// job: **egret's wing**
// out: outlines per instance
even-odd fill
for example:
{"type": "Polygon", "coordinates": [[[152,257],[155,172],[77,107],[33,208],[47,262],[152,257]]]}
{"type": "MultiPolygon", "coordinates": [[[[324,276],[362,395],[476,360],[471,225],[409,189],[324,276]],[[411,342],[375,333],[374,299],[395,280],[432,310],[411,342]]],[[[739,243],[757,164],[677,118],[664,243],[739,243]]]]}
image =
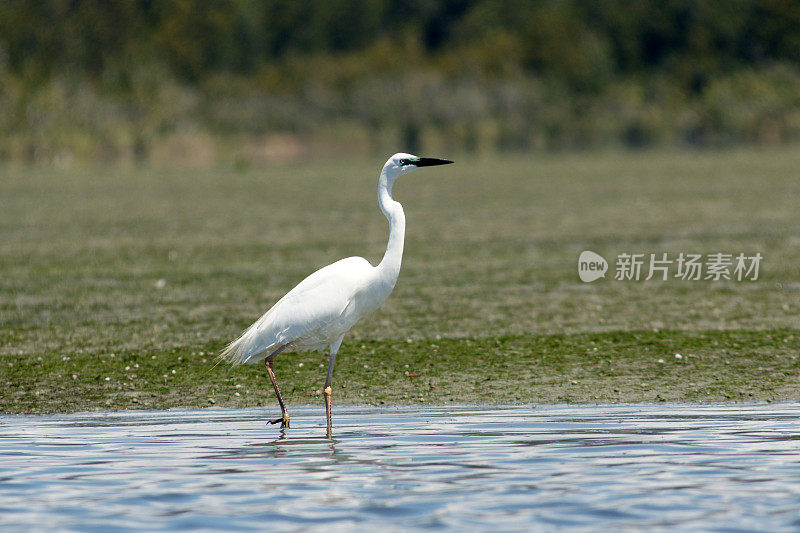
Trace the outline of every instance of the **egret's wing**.
{"type": "Polygon", "coordinates": [[[244,363],[250,361],[255,355],[287,345],[296,344],[325,346],[331,326],[335,326],[351,302],[354,294],[353,285],[354,273],[370,264],[360,258],[349,258],[337,262],[321,269],[306,278],[280,300],[221,354],[221,359],[235,363],[244,363]]]}
{"type": "Polygon", "coordinates": [[[268,347],[277,347],[292,343],[315,344],[314,340],[323,341],[328,326],[340,318],[351,301],[352,295],[340,284],[335,283],[336,281],[295,288],[275,305],[269,314],[256,325],[262,343],[252,354],[262,351],[268,347]]]}

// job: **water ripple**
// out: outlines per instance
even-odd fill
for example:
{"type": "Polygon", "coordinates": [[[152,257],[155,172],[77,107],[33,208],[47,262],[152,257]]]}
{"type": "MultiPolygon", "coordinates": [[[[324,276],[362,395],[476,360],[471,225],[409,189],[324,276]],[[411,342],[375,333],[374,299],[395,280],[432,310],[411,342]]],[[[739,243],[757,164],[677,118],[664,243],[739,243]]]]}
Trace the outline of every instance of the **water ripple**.
{"type": "Polygon", "coordinates": [[[800,525],[800,464],[798,428],[800,405],[724,404],[720,405],[658,405],[396,408],[337,408],[334,440],[324,439],[324,412],[311,407],[292,410],[292,429],[282,432],[264,423],[273,413],[262,409],[99,413],[41,416],[0,416],[0,528],[22,530],[230,530],[239,531],[467,529],[524,530],[686,529],[768,531],[796,531],[800,525]]]}

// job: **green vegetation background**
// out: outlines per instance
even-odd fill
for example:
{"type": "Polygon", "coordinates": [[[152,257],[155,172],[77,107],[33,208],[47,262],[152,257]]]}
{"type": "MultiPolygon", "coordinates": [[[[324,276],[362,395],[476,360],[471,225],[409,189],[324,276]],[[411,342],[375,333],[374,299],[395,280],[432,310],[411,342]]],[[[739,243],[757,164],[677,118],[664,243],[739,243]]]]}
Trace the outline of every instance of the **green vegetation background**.
{"type": "MultiPolygon", "coordinates": [[[[0,0],[0,412],[215,405],[244,406],[274,401],[261,368],[212,369],[213,354],[313,269],[350,254],[376,259],[385,247],[386,223],[374,205],[377,164],[398,149],[452,157],[459,164],[396,187],[410,219],[404,268],[397,289],[383,310],[354,328],[342,349],[335,380],[337,402],[795,400],[800,396],[798,183],[800,126],[800,3],[788,0],[664,1],[323,0],[129,0],[0,0]],[[756,282],[578,282],[575,260],[587,248],[611,258],[622,252],[763,253],[763,273],[756,282]],[[582,148],[594,150],[554,156],[546,152],[582,148]],[[617,148],[663,146],[639,153],[617,148]],[[693,152],[682,147],[729,148],[693,152]]],[[[276,366],[290,403],[318,402],[324,354],[287,354],[276,366]]]]}
{"type": "MultiPolygon", "coordinates": [[[[800,399],[800,240],[800,151],[784,148],[689,152],[658,151],[454,157],[456,164],[413,174],[397,182],[393,194],[403,203],[408,220],[403,267],[395,291],[381,309],[352,328],[340,350],[334,380],[334,403],[403,403],[787,400],[800,399]],[[615,258],[622,253],[646,253],[762,253],[763,259],[757,281],[614,280],[615,258]],[[577,257],[590,248],[611,262],[606,279],[584,284],[577,277],[577,257]]],[[[99,409],[276,405],[263,365],[214,368],[214,355],[314,269],[355,254],[377,263],[385,250],[388,227],[376,204],[376,175],[381,162],[371,158],[333,159],[237,170],[228,165],[203,169],[171,169],[148,165],[98,165],[64,169],[32,164],[0,167],[9,179],[0,179],[0,404],[0,412],[45,412],[99,409]]],[[[326,353],[281,354],[274,366],[288,404],[321,404],[327,357],[326,353]]]]}
{"type": "Polygon", "coordinates": [[[300,157],[312,151],[371,153],[420,148],[466,151],[553,149],[609,145],[642,146],[657,144],[715,146],[746,143],[773,144],[800,139],[800,3],[790,0],[664,1],[532,0],[305,0],[301,1],[213,0],[145,0],[117,2],[94,0],[3,0],[0,9],[0,159],[46,161],[140,159],[210,161],[231,157],[241,164],[300,157]]]}

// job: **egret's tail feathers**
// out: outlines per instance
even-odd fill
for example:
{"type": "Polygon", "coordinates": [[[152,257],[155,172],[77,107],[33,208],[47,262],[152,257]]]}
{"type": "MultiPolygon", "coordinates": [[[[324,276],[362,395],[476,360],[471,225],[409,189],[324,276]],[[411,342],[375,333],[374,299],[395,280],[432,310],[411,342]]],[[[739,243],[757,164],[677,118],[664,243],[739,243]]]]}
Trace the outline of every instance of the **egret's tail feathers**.
{"type": "Polygon", "coordinates": [[[220,353],[217,357],[218,363],[227,363],[233,365],[238,365],[245,364],[249,360],[257,353],[264,350],[256,348],[258,332],[256,328],[251,326],[235,340],[228,344],[220,353]]]}
{"type": "Polygon", "coordinates": [[[225,363],[233,365],[237,365],[242,364],[242,357],[240,353],[241,337],[240,337],[227,345],[217,356],[217,363],[225,363]]]}

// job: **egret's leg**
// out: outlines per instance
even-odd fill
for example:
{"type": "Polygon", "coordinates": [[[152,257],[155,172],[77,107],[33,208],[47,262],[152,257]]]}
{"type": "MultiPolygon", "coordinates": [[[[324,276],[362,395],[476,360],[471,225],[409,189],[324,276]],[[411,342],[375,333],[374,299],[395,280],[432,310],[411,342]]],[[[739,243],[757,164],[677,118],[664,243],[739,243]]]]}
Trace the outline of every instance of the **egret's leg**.
{"type": "Polygon", "coordinates": [[[271,424],[275,424],[281,421],[281,428],[289,427],[290,418],[281,395],[273,370],[272,361],[268,359],[264,362],[276,394],[282,413],[282,418],[268,421],[271,424]]]}
{"type": "Polygon", "coordinates": [[[335,362],[336,351],[332,350],[331,351],[328,370],[325,384],[323,392],[324,392],[326,409],[327,425],[327,438],[332,438],[332,413],[331,400],[332,386],[331,388],[333,371],[335,362]]]}
{"type": "Polygon", "coordinates": [[[328,370],[325,385],[323,390],[325,397],[327,424],[327,438],[332,438],[332,423],[331,408],[332,378],[336,355],[341,345],[345,335],[344,332],[339,338],[330,345],[330,357],[328,370]]]}
{"type": "Polygon", "coordinates": [[[282,418],[268,421],[271,424],[275,424],[281,421],[281,428],[288,428],[290,420],[289,414],[286,408],[275,377],[272,363],[272,359],[286,348],[285,345],[274,352],[268,357],[265,360],[265,365],[270,379],[274,388],[282,413],[282,418]]]}

